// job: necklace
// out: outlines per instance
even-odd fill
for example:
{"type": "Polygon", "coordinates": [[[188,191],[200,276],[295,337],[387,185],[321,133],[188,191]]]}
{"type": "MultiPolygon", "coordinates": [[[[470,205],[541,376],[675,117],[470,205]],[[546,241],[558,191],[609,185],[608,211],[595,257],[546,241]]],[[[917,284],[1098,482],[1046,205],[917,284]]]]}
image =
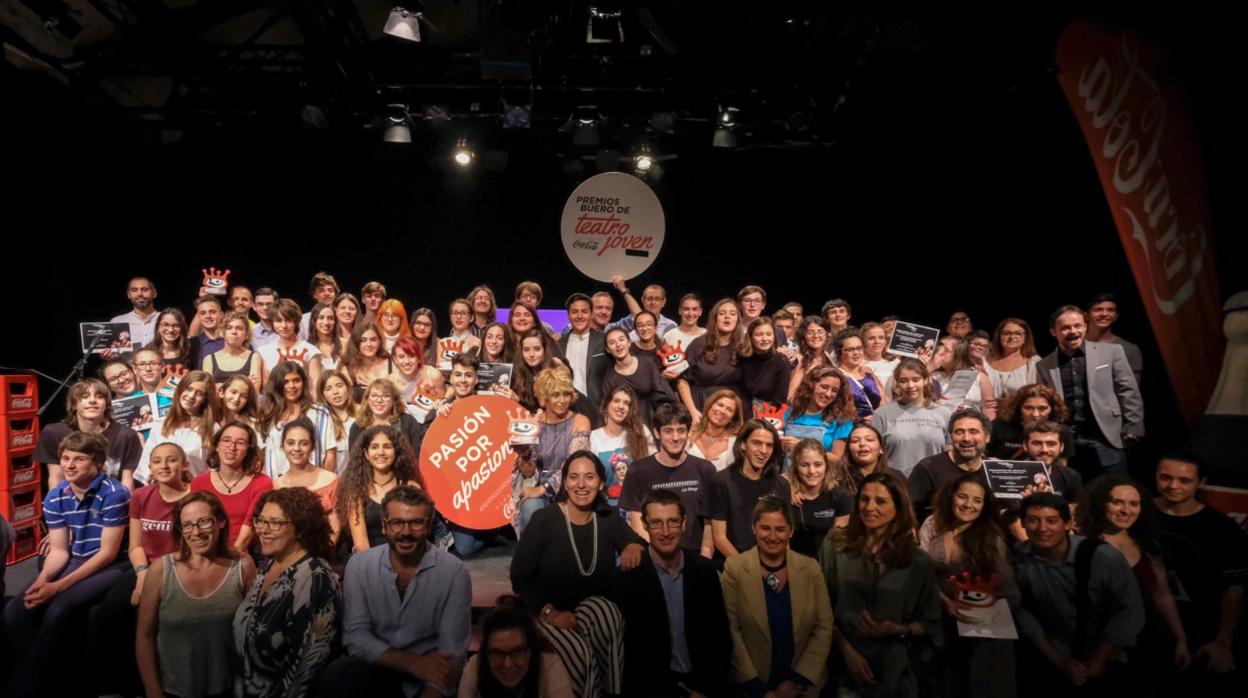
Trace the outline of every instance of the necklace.
{"type": "Polygon", "coordinates": [[[373,487],[379,489],[384,487],[395,481],[396,475],[392,473],[389,479],[383,482],[379,483],[373,477],[372,482],[373,487]]]}
{"type": "Polygon", "coordinates": [[[787,565],[787,555],[785,560],[776,566],[769,565],[760,558],[760,564],[766,572],[770,572],[765,579],[766,584],[775,592],[778,592],[782,582],[778,573],[784,569],[787,565]]]}
{"type": "Polygon", "coordinates": [[[231,484],[226,482],[222,474],[220,469],[218,469],[217,474],[218,479],[225,490],[227,494],[232,494],[234,487],[238,486],[247,476],[245,472],[231,484]]]}
{"type": "Polygon", "coordinates": [[[584,567],[573,533],[572,524],[566,507],[561,504],[560,508],[564,514],[567,531],[579,574],[583,577],[589,577],[593,575],[596,568],[598,549],[598,519],[597,515],[591,515],[593,541],[592,548],[592,555],[588,570],[584,567]]]}

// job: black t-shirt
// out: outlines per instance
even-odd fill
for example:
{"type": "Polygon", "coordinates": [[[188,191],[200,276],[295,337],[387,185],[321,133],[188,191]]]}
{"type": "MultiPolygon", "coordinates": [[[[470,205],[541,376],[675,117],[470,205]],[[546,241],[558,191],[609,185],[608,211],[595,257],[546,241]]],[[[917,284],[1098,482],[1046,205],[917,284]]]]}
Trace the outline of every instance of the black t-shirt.
{"type": "Polygon", "coordinates": [[[624,510],[641,512],[641,505],[647,493],[655,489],[667,489],[679,495],[686,512],[686,528],[682,536],[681,546],[694,551],[701,549],[703,521],[706,517],[707,505],[707,492],[711,478],[716,473],[715,466],[705,459],[687,454],[685,460],[678,466],[674,468],[661,464],[654,455],[635,461],[629,468],[620,496],[619,507],[624,510]]]}
{"type": "MultiPolygon", "coordinates": [[[[998,418],[991,423],[990,440],[986,450],[987,457],[1005,460],[1024,460],[1028,458],[1025,448],[1024,435],[1023,429],[1020,425],[998,418]]],[[[1063,448],[1061,457],[1069,461],[1075,454],[1073,434],[1068,426],[1062,424],[1060,437],[1063,448]]]]}
{"type": "MultiPolygon", "coordinates": [[[[957,466],[946,451],[926,458],[918,462],[910,474],[907,485],[918,520],[923,521],[931,512],[931,508],[936,492],[945,484],[956,479],[967,472],[957,466]]],[[[976,472],[978,479],[986,490],[990,491],[985,471],[982,465],[976,472]]]]}
{"type": "MultiPolygon", "coordinates": [[[[716,473],[711,479],[708,501],[708,518],[727,522],[727,538],[739,553],[757,545],[752,528],[753,509],[759,498],[768,495],[779,497],[784,501],[791,501],[791,489],[787,480],[778,475],[752,480],[744,476],[739,468],[731,467],[716,473]]],[[[717,550],[716,557],[722,557],[717,550]]]]}
{"type": "Polygon", "coordinates": [[[853,499],[845,488],[838,488],[828,492],[823,492],[813,499],[804,500],[801,506],[795,509],[795,530],[790,542],[790,547],[795,551],[812,557],[816,556],[823,539],[834,524],[836,518],[848,515],[852,512],[853,499]]]}
{"type": "Polygon", "coordinates": [[[1221,597],[1225,586],[1233,584],[1244,586],[1248,581],[1248,539],[1232,519],[1208,506],[1189,516],[1174,516],[1157,511],[1156,516],[1160,540],[1169,576],[1170,586],[1187,633],[1189,647],[1197,648],[1215,638],[1221,619],[1221,597]]]}
{"type": "MultiPolygon", "coordinates": [[[[137,432],[116,422],[111,422],[102,434],[108,445],[106,456],[106,470],[110,476],[120,479],[122,470],[136,470],[143,450],[142,440],[137,432]]],[[[36,462],[59,466],[58,450],[61,441],[76,429],[63,422],[56,422],[46,426],[41,431],[33,457],[36,462]]]]}

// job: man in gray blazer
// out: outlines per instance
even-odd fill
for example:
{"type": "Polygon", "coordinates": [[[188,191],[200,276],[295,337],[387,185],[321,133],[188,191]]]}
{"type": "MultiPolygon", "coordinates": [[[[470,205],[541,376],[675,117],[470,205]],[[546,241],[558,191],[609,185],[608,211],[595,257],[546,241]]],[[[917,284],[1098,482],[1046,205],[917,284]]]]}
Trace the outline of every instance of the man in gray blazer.
{"type": "Polygon", "coordinates": [[[567,299],[565,306],[570,324],[558,340],[558,345],[572,370],[576,388],[592,402],[595,410],[601,405],[603,375],[611,363],[605,349],[605,333],[592,328],[592,300],[587,294],[575,293],[567,299]]]}
{"type": "Polygon", "coordinates": [[[1054,388],[1061,394],[1071,413],[1071,426],[1075,436],[1076,460],[1088,478],[1103,472],[1126,472],[1127,465],[1124,447],[1144,436],[1144,419],[1143,404],[1135,378],[1122,347],[1118,344],[1087,341],[1085,337],[1087,326],[1084,312],[1076,306],[1068,305],[1056,310],[1050,317],[1050,332],[1057,339],[1058,349],[1041,360],[1037,367],[1037,382],[1054,388]]]}

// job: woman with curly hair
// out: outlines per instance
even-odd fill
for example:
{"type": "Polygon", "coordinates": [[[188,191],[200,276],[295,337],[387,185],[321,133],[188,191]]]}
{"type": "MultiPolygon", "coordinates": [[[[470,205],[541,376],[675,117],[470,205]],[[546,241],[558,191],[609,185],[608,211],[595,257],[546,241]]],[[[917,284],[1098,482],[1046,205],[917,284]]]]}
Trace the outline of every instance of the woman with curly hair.
{"type": "Polygon", "coordinates": [[[340,624],[341,600],[339,584],[329,562],[332,555],[331,526],[317,496],[305,488],[288,488],[267,492],[260,500],[253,521],[265,559],[234,617],[234,638],[241,665],[241,695],[249,698],[274,697],[299,698],[314,694],[318,676],[332,656],[340,624]]]}
{"type": "Polygon", "coordinates": [[[345,470],[339,479],[336,510],[340,524],[347,529],[352,547],[358,552],[386,542],[383,526],[383,513],[381,501],[385,494],[399,486],[411,486],[425,489],[417,464],[417,456],[408,442],[395,427],[388,425],[374,425],[363,430],[353,447],[345,470]]]}
{"type": "Polygon", "coordinates": [[[791,378],[790,397],[795,393],[806,373],[819,366],[831,366],[835,364],[826,324],[821,317],[811,315],[801,319],[801,324],[796,329],[799,347],[798,363],[793,370],[791,378]]]}
{"type": "Polygon", "coordinates": [[[955,622],[982,623],[984,608],[970,605],[963,600],[956,580],[968,581],[997,579],[994,595],[1016,604],[1021,600],[1000,512],[1001,506],[976,473],[966,473],[940,487],[934,500],[933,512],[919,529],[920,546],[932,558],[943,604],[947,612],[944,669],[945,695],[971,696],[989,698],[1016,695],[1014,644],[998,640],[960,637],[955,622]]]}
{"type": "Polygon", "coordinates": [[[839,369],[826,365],[820,365],[807,372],[798,387],[784,416],[786,435],[782,440],[786,449],[791,449],[799,441],[798,434],[803,438],[813,438],[821,443],[830,463],[841,459],[845,452],[845,443],[857,415],[852,394],[845,376],[839,369]]]}
{"type": "Polygon", "coordinates": [[[841,687],[860,694],[912,697],[919,695],[919,672],[941,627],[941,609],[933,562],[914,540],[915,518],[903,481],[888,474],[877,473],[867,477],[860,488],[848,526],[834,531],[825,541],[819,555],[832,601],[837,631],[834,644],[844,662],[841,687]]]}
{"type": "Polygon", "coordinates": [[[1061,424],[1062,458],[1069,460],[1074,454],[1074,437],[1066,422],[1069,417],[1069,410],[1059,392],[1051,386],[1035,383],[1021,386],[1006,402],[1005,406],[991,423],[990,438],[986,452],[989,457],[1009,460],[1026,459],[1024,429],[1030,424],[1042,421],[1052,421],[1061,424]]]}
{"type": "Polygon", "coordinates": [[[1158,540],[1152,502],[1140,485],[1126,475],[1110,473],[1093,480],[1084,491],[1077,509],[1079,533],[1092,538],[1099,538],[1121,552],[1130,566],[1145,600],[1145,625],[1129,658],[1131,665],[1159,667],[1171,664],[1178,670],[1185,670],[1192,661],[1185,633],[1169,583],[1158,540]]]}

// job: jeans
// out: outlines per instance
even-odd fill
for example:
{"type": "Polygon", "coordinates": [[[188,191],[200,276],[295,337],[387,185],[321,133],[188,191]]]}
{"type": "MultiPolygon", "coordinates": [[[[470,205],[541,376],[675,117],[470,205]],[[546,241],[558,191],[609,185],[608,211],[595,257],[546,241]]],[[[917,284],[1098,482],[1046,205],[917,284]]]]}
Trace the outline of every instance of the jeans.
{"type": "Polygon", "coordinates": [[[1106,473],[1127,473],[1127,460],[1126,451],[1115,447],[1098,439],[1091,439],[1075,435],[1075,466],[1087,481],[1106,473]]]}

